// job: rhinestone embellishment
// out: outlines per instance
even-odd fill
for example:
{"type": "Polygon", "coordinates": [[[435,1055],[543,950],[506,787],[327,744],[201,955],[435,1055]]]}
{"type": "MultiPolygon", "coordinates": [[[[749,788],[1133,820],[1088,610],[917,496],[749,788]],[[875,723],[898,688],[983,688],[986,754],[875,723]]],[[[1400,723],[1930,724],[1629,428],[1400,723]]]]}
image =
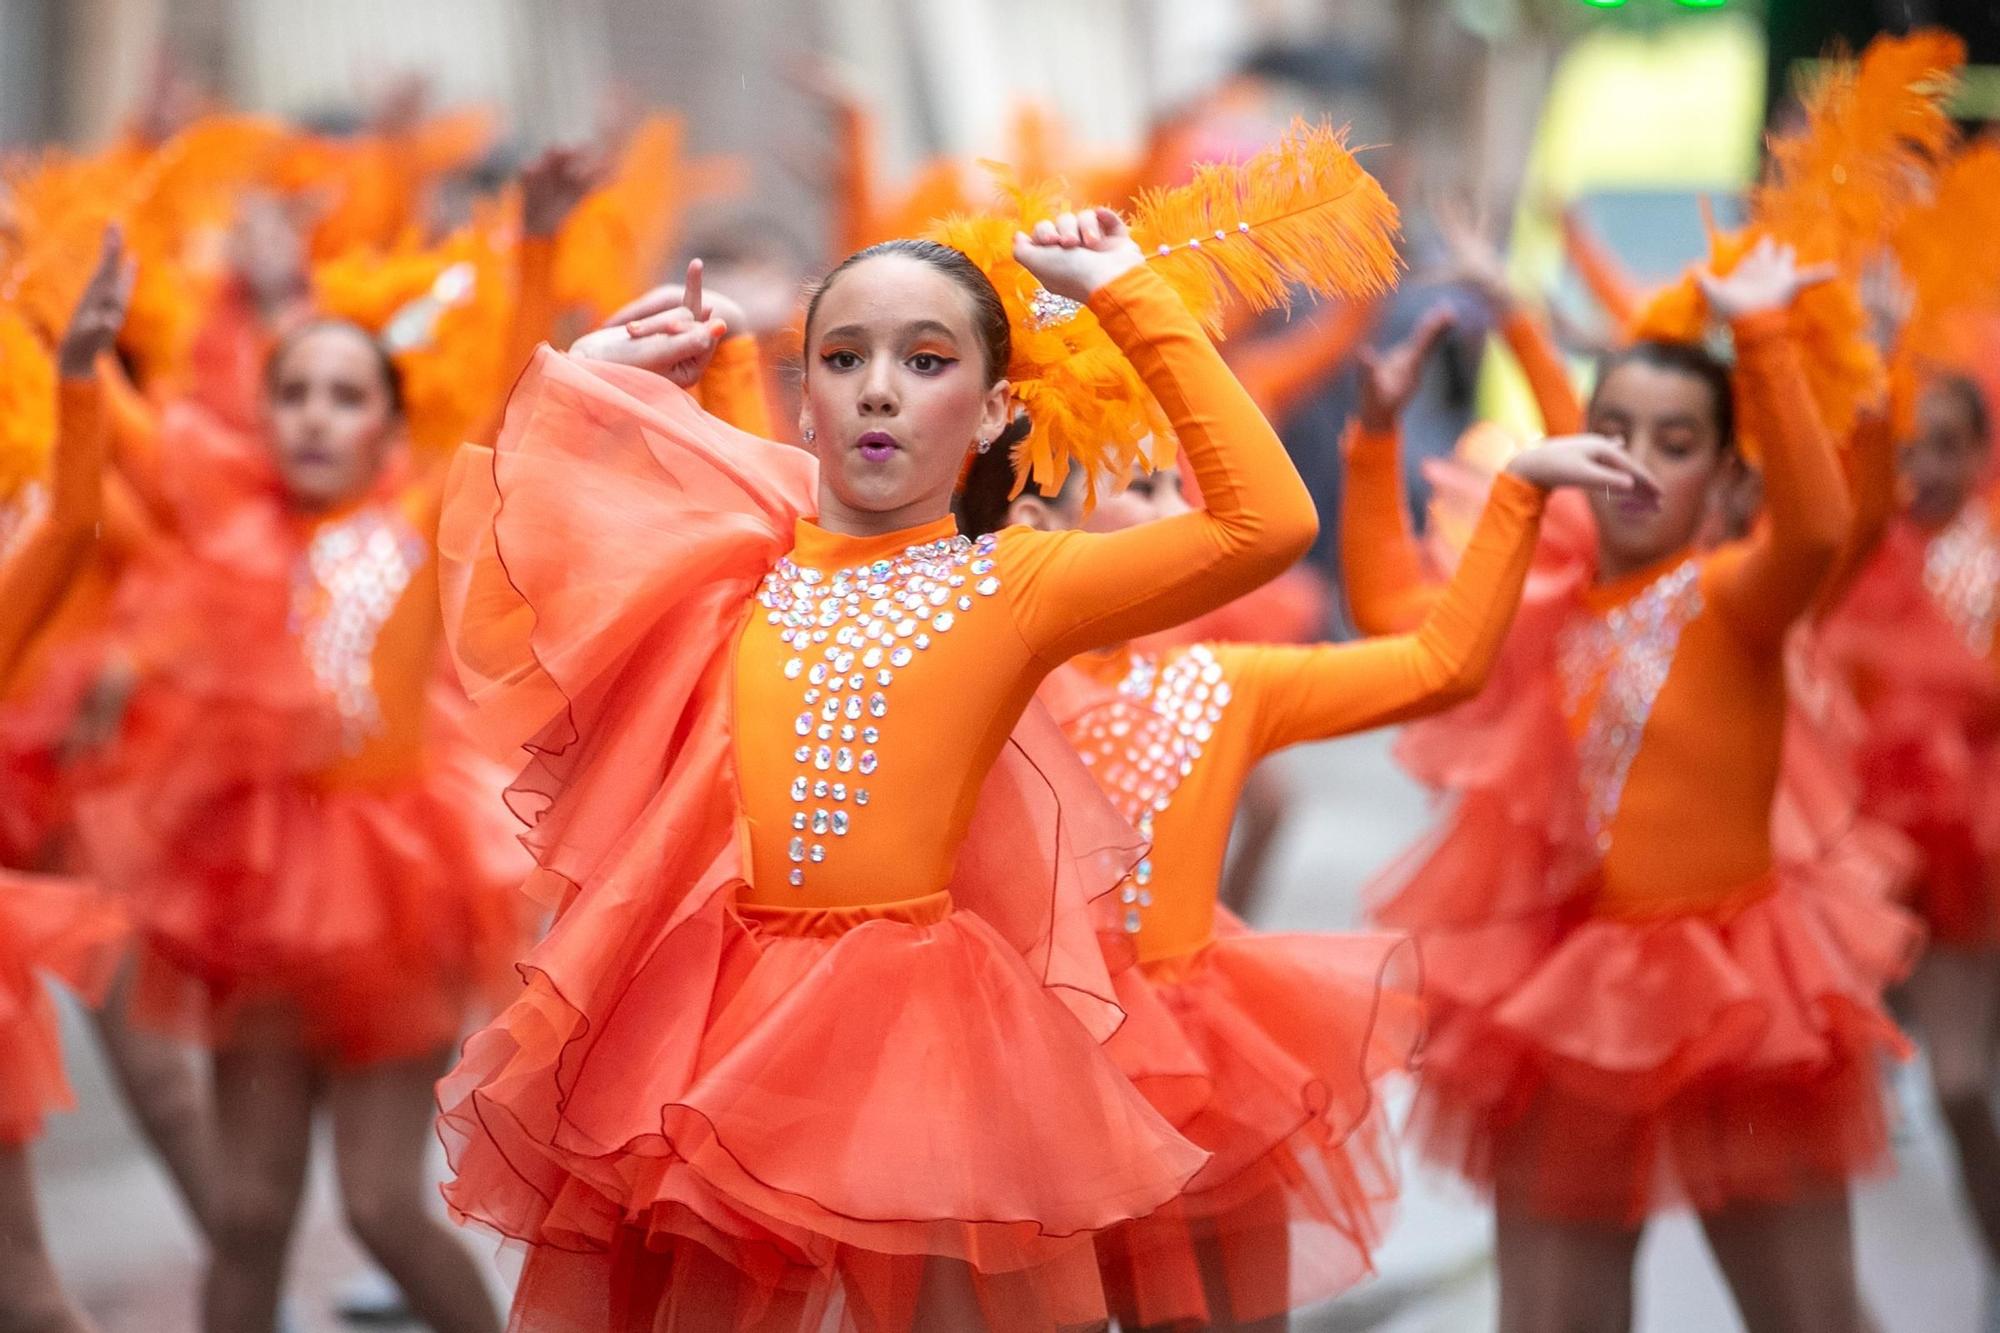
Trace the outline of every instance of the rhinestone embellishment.
{"type": "Polygon", "coordinates": [[[1574,617],[1558,635],[1558,666],[1565,712],[1573,717],[1589,702],[1591,710],[1578,749],[1578,770],[1585,801],[1586,827],[1602,854],[1611,848],[1611,826],[1650,714],[1672,666],[1682,632],[1703,610],[1698,563],[1690,559],[1659,578],[1630,602],[1603,614],[1574,617]]]}
{"type": "Polygon", "coordinates": [[[936,634],[949,632],[957,618],[942,609],[972,573],[983,575],[978,591],[987,598],[1000,589],[993,558],[998,539],[990,535],[974,540],[959,536],[907,548],[897,556],[831,572],[782,560],[761,582],[756,600],[793,655],[784,664],[785,677],[803,684],[797,734],[831,743],[793,751],[799,771],[791,780],[792,828],[802,831],[788,843],[789,885],[803,888],[811,868],[825,862],[831,849],[853,829],[858,810],[870,803],[870,789],[845,779],[871,777],[881,768],[878,752],[898,673],[922,661],[936,634]],[[830,772],[845,780],[834,783],[819,775],[830,772]]]}
{"type": "Polygon", "coordinates": [[[1990,655],[2000,621],[2000,534],[1996,531],[1986,505],[1974,499],[1963,506],[1957,516],[1926,545],[1923,578],[1927,593],[1977,657],[1990,655]]]}
{"type": "Polygon", "coordinates": [[[341,720],[343,745],[351,753],[383,726],[375,690],[372,656],[379,634],[414,575],[428,557],[427,545],[412,525],[396,510],[376,505],[320,527],[294,565],[289,620],[290,630],[299,635],[307,663],[318,685],[332,701],[341,720]]]}
{"type": "MultiPolygon", "coordinates": [[[[1156,655],[1135,656],[1114,697],[1070,725],[1070,739],[1115,806],[1150,841],[1155,816],[1169,808],[1177,787],[1193,770],[1231,701],[1231,688],[1211,648],[1196,644],[1163,664],[1156,655]]],[[[1142,910],[1153,905],[1151,857],[1141,861],[1120,891],[1123,930],[1137,934],[1143,926],[1142,910]]]]}

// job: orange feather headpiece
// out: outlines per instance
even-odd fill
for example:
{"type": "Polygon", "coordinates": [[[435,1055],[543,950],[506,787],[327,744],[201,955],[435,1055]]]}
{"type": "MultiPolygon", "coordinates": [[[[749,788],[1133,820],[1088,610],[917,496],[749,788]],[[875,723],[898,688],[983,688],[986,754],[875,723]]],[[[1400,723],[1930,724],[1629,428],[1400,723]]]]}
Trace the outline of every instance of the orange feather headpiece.
{"type": "MultiPolygon", "coordinates": [[[[1750,225],[1733,235],[1710,225],[1711,254],[1706,268],[1727,275],[1763,236],[1795,246],[1803,263],[1835,262],[1842,277],[1802,295],[1792,314],[1814,399],[1828,430],[1844,441],[1866,407],[1882,399],[1888,374],[1871,334],[1870,318],[1859,294],[1860,279],[1901,220],[1922,201],[1955,131],[1944,104],[1966,55],[1962,41],[1948,33],[1929,29],[1903,37],[1879,37],[1857,60],[1832,61],[1805,93],[1804,127],[1771,142],[1768,179],[1752,193],[1750,225]]],[[[1711,316],[1693,271],[1642,309],[1629,333],[1635,340],[1700,342],[1711,316]]],[[[1745,453],[1755,461],[1757,442],[1745,439],[1745,453]]]]}
{"type": "MultiPolygon", "coordinates": [[[[1288,305],[1295,287],[1326,297],[1373,296],[1392,285],[1398,269],[1396,208],[1349,151],[1344,131],[1298,121],[1280,141],[1243,163],[1202,165],[1187,185],[1140,195],[1130,229],[1151,264],[1210,330],[1219,333],[1225,306],[1232,297],[1261,310],[1288,305]]],[[[1009,314],[1013,344],[1008,378],[1034,429],[1015,449],[1016,492],[1031,481],[1047,495],[1058,491],[1073,465],[1116,486],[1139,464],[1159,466],[1165,451],[1146,447],[1165,425],[1143,384],[1089,310],[1052,296],[1012,257],[1015,233],[1070,207],[1060,182],[1005,189],[1006,204],[988,213],[951,218],[929,230],[930,237],[964,251],[995,285],[1009,314]]]]}

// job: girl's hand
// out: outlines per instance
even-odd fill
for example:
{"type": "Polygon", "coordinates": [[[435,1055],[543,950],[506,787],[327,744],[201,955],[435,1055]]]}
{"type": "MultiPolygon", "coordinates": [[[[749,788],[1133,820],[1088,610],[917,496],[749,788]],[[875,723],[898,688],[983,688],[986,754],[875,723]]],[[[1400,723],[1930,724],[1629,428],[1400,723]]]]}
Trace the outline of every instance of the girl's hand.
{"type": "Polygon", "coordinates": [[[1709,306],[1718,319],[1732,322],[1755,314],[1789,309],[1802,292],[1831,280],[1838,275],[1837,265],[1826,263],[1803,267],[1799,265],[1795,248],[1765,236],[1725,278],[1706,271],[1696,275],[1709,306]]]}
{"type": "Polygon", "coordinates": [[[123,326],[136,278],[136,264],[124,252],[122,234],[115,224],[104,228],[98,263],[75,308],[58,350],[59,371],[64,378],[88,378],[93,372],[98,356],[113,347],[123,326]]]}
{"type": "Polygon", "coordinates": [[[1586,434],[1552,438],[1516,454],[1505,467],[1505,471],[1546,491],[1564,487],[1601,488],[1610,493],[1632,493],[1642,496],[1658,496],[1659,485],[1616,441],[1604,436],[1586,434]]]}
{"type": "Polygon", "coordinates": [[[1357,356],[1362,369],[1358,414],[1363,428],[1378,436],[1393,432],[1419,387],[1423,366],[1441,339],[1455,326],[1455,315],[1449,307],[1441,304],[1427,311],[1407,339],[1383,351],[1364,347],[1357,356]]]}
{"type": "Polygon", "coordinates": [[[1015,234],[1014,257],[1051,293],[1080,302],[1087,302],[1093,294],[1121,274],[1145,261],[1121,218],[1110,209],[1101,207],[1037,222],[1030,232],[1015,234]]]}
{"type": "Polygon", "coordinates": [[[706,289],[704,282],[705,265],[699,258],[689,261],[685,282],[664,284],[653,288],[614,312],[606,321],[606,327],[625,325],[636,337],[658,332],[678,332],[712,319],[721,320],[728,333],[750,332],[748,317],[740,304],[722,293],[706,289]],[[682,312],[678,321],[666,321],[664,317],[676,311],[682,312]]]}
{"type": "Polygon", "coordinates": [[[544,239],[556,236],[575,209],[603,177],[606,165],[602,157],[587,148],[558,146],[544,150],[521,171],[522,225],[525,235],[544,239]]]}

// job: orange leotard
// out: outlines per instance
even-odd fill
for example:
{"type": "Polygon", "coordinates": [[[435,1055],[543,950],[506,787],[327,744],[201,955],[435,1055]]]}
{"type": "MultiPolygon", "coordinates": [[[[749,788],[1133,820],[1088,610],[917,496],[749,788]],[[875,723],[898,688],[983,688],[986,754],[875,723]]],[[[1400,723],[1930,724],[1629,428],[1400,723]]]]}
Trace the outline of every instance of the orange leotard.
{"type": "Polygon", "coordinates": [[[1107,284],[1090,304],[1170,418],[1208,508],[1110,535],[1013,529],[975,544],[959,538],[951,519],[873,539],[840,536],[802,519],[790,558],[767,579],[738,644],[735,667],[734,752],[751,855],[746,901],[777,906],[857,906],[921,897],[948,881],[982,781],[1044,675],[1079,652],[1165,627],[1218,605],[1278,573],[1301,554],[1317,529],[1311,501],[1279,442],[1192,317],[1164,281],[1140,267],[1107,284]],[[871,804],[903,813],[886,819],[871,804]]]}
{"type": "Polygon", "coordinates": [[[1078,658],[1074,668],[1148,706],[1157,735],[1111,734],[1116,719],[1094,727],[1086,715],[1073,724],[1059,705],[1056,712],[1121,809],[1151,828],[1153,850],[1125,918],[1143,962],[1182,956],[1206,944],[1213,935],[1216,898],[1232,820],[1243,783],[1259,759],[1287,746],[1392,724],[1447,707],[1478,692],[1505,637],[1534,546],[1544,492],[1511,476],[1501,477],[1455,577],[1417,631],[1354,643],[1316,646],[1200,645],[1161,655],[1120,652],[1078,658]]]}
{"type": "MultiPolygon", "coordinates": [[[[1738,393],[1746,429],[1773,443],[1765,460],[1767,521],[1748,539],[1699,556],[1688,550],[1584,593],[1584,616],[1561,637],[1566,701],[1602,858],[1602,903],[1611,910],[1669,910],[1713,903],[1759,880],[1771,868],[1769,813],[1777,779],[1785,709],[1782,643],[1791,625],[1809,608],[1850,532],[1850,508],[1839,467],[1809,397],[1785,317],[1773,313],[1738,322],[1738,393]],[[1657,679],[1616,700],[1599,700],[1608,671],[1629,682],[1657,679]]],[[[1351,605],[1363,628],[1399,626],[1430,597],[1399,492],[1393,441],[1357,439],[1345,493],[1343,545],[1351,605]]]]}

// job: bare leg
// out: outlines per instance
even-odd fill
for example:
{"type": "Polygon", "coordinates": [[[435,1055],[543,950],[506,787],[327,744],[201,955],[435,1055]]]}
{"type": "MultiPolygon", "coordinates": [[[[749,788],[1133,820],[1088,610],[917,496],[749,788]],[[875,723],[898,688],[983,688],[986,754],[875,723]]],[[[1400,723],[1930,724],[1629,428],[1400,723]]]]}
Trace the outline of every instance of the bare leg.
{"type": "Polygon", "coordinates": [[[1934,1089],[1955,1145],[1963,1187],[1991,1261],[2000,1265],[2000,1133],[1995,1130],[1990,1096],[1995,1071],[1996,1009],[2000,1007],[2000,954],[1933,948],[1920,962],[1904,990],[1911,1018],[1928,1055],[1934,1089]]]}
{"type": "Polygon", "coordinates": [[[0,1145],[0,1333],[89,1333],[90,1326],[83,1314],[65,1295],[50,1260],[41,1230],[26,1150],[20,1146],[0,1145]]]}
{"type": "Polygon", "coordinates": [[[183,1045],[133,1028],[127,1018],[134,969],[128,964],[102,1005],[92,1015],[101,1045],[121,1091],[150,1147],[165,1165],[186,1209],[204,1234],[210,1233],[210,1185],[217,1178],[213,1110],[204,1088],[197,1054],[183,1045]]]}
{"type": "Polygon", "coordinates": [[[1629,1333],[1634,1318],[1633,1272],[1641,1231],[1609,1225],[1546,1220],[1503,1205],[1496,1212],[1501,1333],[1629,1333]]]}
{"type": "Polygon", "coordinates": [[[1865,1333],[1868,1326],[1860,1301],[1848,1200],[1844,1192],[1824,1198],[1781,1205],[1736,1205],[1701,1217],[1711,1249],[1727,1280],[1749,1333],[1865,1333]]]}
{"type": "Polygon", "coordinates": [[[331,1090],[339,1179],[349,1225],[377,1263],[395,1279],[418,1319],[440,1333],[500,1333],[501,1319],[471,1252],[447,1222],[427,1207],[426,1152],[435,1113],[433,1086],[450,1062],[448,1046],[429,1056],[334,1074],[331,1090]]]}
{"type": "Polygon", "coordinates": [[[203,1298],[206,1333],[271,1333],[276,1317],[290,1240],[303,1195],[318,1077],[300,1042],[295,1017],[276,1009],[245,1016],[231,1045],[217,1052],[214,1063],[217,1142],[228,1145],[226,1168],[215,1177],[211,1197],[211,1262],[203,1298]]]}

